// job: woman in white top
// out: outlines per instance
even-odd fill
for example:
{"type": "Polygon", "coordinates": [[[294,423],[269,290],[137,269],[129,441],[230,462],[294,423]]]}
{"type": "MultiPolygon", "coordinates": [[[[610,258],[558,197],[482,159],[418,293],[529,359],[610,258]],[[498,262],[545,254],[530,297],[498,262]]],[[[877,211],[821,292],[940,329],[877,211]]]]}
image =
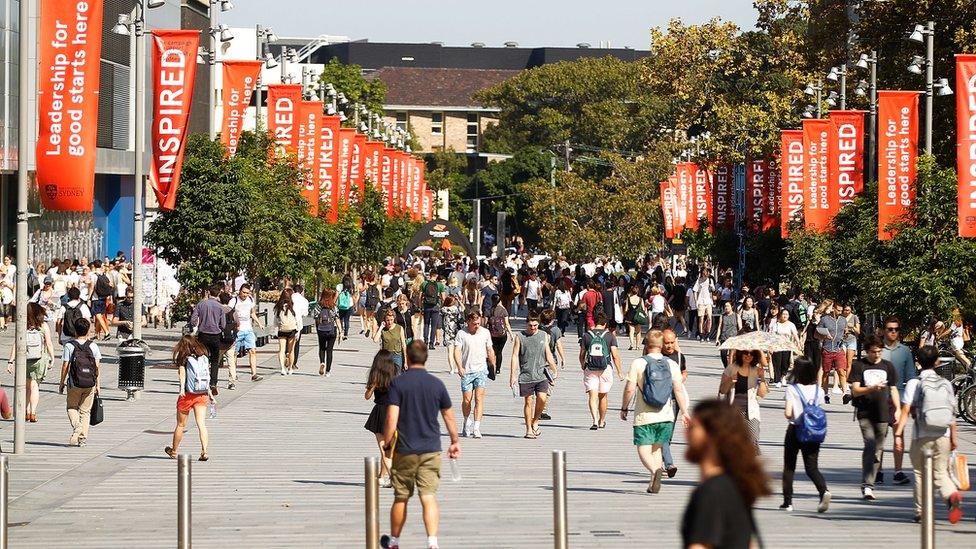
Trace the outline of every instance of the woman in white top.
{"type": "Polygon", "coordinates": [[[666,315],[670,309],[660,287],[655,286],[651,288],[650,308],[651,312],[650,319],[652,328],[655,324],[655,321],[659,315],[666,315]]]}
{"type": "Polygon", "coordinates": [[[556,314],[556,321],[561,333],[565,333],[571,320],[573,305],[573,298],[568,280],[561,277],[557,283],[557,288],[554,293],[553,304],[556,314]]]}
{"type": "Polygon", "coordinates": [[[722,375],[719,390],[719,394],[728,400],[731,405],[740,411],[747,422],[758,454],[759,448],[760,427],[761,421],[759,399],[763,399],[768,394],[769,388],[765,375],[766,363],[765,353],[757,350],[751,351],[737,350],[734,354],[730,364],[724,371],[722,375]]]}
{"type": "Polygon", "coordinates": [[[797,439],[796,426],[801,420],[804,410],[804,403],[812,403],[817,406],[823,406],[825,393],[819,388],[817,367],[806,357],[797,357],[794,366],[794,384],[788,386],[785,395],[785,404],[784,415],[789,422],[784,441],[784,467],[782,477],[782,484],[784,501],[780,508],[792,512],[793,481],[798,451],[802,455],[806,474],[814,484],[818,491],[820,499],[818,513],[827,512],[831,498],[823,476],[819,470],[818,461],[820,443],[802,443],[797,439]]]}
{"type": "Polygon", "coordinates": [[[277,337],[278,341],[278,356],[281,375],[290,375],[297,365],[293,355],[298,331],[298,319],[295,313],[292,297],[293,293],[292,288],[284,288],[274,308],[275,323],[278,327],[277,337]]]}
{"type": "MultiPolygon", "coordinates": [[[[771,326],[770,331],[786,338],[792,343],[795,348],[799,349],[799,336],[795,324],[789,320],[789,311],[785,309],[781,309],[774,323],[771,326]]],[[[780,387],[785,383],[785,379],[789,369],[792,357],[792,351],[782,351],[773,353],[772,362],[772,370],[773,378],[776,382],[776,386],[780,387]]]]}
{"type": "Polygon", "coordinates": [[[971,365],[971,361],[965,354],[963,350],[965,344],[970,338],[968,330],[965,326],[961,314],[957,311],[953,313],[953,319],[948,328],[948,335],[950,343],[950,347],[956,359],[968,369],[971,365]]]}
{"type": "Polygon", "coordinates": [[[741,320],[741,330],[743,333],[757,331],[759,328],[760,319],[757,311],[754,306],[754,300],[752,296],[748,296],[743,299],[741,310],[739,312],[739,316],[741,320]]]}

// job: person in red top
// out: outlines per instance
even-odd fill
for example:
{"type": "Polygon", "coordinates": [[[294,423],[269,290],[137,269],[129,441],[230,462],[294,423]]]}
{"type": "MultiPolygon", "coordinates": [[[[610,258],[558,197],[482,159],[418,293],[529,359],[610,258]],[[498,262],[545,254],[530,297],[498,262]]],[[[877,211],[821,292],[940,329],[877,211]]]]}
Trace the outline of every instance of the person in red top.
{"type": "Polygon", "coordinates": [[[598,284],[594,281],[590,281],[589,286],[587,290],[580,299],[580,303],[581,311],[585,311],[588,330],[594,328],[594,318],[593,314],[597,307],[602,301],[602,297],[600,291],[598,291],[598,284]]]}

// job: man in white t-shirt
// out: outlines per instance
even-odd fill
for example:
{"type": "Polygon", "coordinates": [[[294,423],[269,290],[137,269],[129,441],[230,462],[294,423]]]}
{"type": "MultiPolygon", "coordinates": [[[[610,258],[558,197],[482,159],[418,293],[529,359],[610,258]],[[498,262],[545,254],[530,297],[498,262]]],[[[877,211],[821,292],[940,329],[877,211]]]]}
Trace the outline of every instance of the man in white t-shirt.
{"type": "Polygon", "coordinates": [[[710,270],[706,268],[702,270],[701,274],[694,286],[697,307],[699,340],[708,341],[712,326],[713,293],[716,289],[710,277],[710,270]]]}
{"type": "Polygon", "coordinates": [[[528,278],[525,282],[525,296],[529,314],[536,312],[541,301],[542,297],[542,284],[539,279],[538,274],[535,270],[531,270],[528,275],[528,278]]]}
{"type": "Polygon", "coordinates": [[[694,288],[695,285],[689,285],[686,292],[686,307],[688,311],[688,332],[689,338],[694,337],[693,333],[698,329],[698,311],[697,300],[694,288]]]}
{"type": "Polygon", "coordinates": [[[641,462],[652,475],[646,492],[656,493],[660,491],[662,479],[665,472],[662,451],[663,444],[669,442],[674,426],[675,413],[671,402],[676,399],[685,427],[687,427],[690,417],[679,365],[662,354],[663,336],[662,331],[652,330],[645,339],[645,356],[634,360],[628,372],[620,413],[621,419],[626,422],[631,401],[637,392],[633,430],[633,441],[641,462]],[[667,402],[659,409],[652,408],[643,398],[645,370],[650,364],[656,365],[666,363],[671,377],[672,392],[667,402]]]}
{"type": "Polygon", "coordinates": [[[88,306],[80,298],[80,290],[76,287],[72,287],[67,290],[68,302],[63,306],[57,309],[56,318],[56,330],[59,335],[59,341],[63,346],[68,341],[80,336],[87,336],[87,332],[83,334],[76,333],[75,324],[79,318],[84,318],[90,322],[92,318],[91,312],[88,306]],[[70,320],[71,326],[66,326],[65,320],[66,314],[70,320]]]}
{"type": "Polygon", "coordinates": [[[489,331],[481,326],[481,314],[473,309],[466,316],[467,323],[465,329],[458,331],[453,349],[455,360],[461,380],[462,402],[462,410],[464,418],[464,425],[461,436],[466,437],[481,438],[480,426],[484,411],[485,392],[487,385],[489,365],[495,369],[496,360],[489,331]],[[470,418],[473,400],[474,417],[470,418]]]}
{"type": "Polygon", "coordinates": [[[239,355],[245,351],[248,356],[252,381],[259,381],[262,377],[257,375],[256,344],[256,335],[254,331],[254,325],[261,327],[257,314],[257,308],[254,300],[251,296],[251,286],[247,283],[243,283],[237,295],[229,304],[234,310],[237,323],[237,336],[235,341],[234,351],[239,355]]]}

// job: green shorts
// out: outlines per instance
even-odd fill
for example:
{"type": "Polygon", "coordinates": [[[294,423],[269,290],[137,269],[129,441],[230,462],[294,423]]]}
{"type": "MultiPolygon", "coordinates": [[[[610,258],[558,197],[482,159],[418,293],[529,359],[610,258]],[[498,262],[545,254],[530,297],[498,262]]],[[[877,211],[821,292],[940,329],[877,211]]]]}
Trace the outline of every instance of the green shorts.
{"type": "Polygon", "coordinates": [[[671,439],[674,423],[670,422],[661,422],[642,425],[633,427],[633,442],[635,446],[643,446],[668,443],[671,439]]]}
{"type": "Polygon", "coordinates": [[[401,500],[409,499],[413,494],[416,487],[420,495],[435,495],[439,487],[441,466],[441,452],[420,454],[396,454],[392,462],[391,481],[396,499],[401,500]]]}

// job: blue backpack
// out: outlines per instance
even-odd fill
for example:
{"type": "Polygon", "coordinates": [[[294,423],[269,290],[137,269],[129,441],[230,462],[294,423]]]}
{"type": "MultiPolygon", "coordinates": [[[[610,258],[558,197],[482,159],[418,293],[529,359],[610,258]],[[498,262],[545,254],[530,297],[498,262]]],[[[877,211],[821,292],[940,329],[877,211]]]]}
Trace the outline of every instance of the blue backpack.
{"type": "Polygon", "coordinates": [[[186,393],[193,394],[203,394],[208,392],[210,384],[210,365],[208,356],[189,356],[185,365],[186,372],[184,389],[186,393]]]}
{"type": "Polygon", "coordinates": [[[820,388],[816,386],[813,399],[809,401],[803,398],[803,394],[798,385],[794,384],[792,386],[801,400],[803,407],[803,411],[799,421],[795,425],[795,433],[800,443],[822,443],[825,439],[827,431],[827,417],[825,412],[821,406],[817,403],[820,388]]]}
{"type": "Polygon", "coordinates": [[[649,407],[656,409],[660,409],[664,407],[671,398],[673,391],[673,385],[671,371],[667,358],[652,358],[644,356],[644,359],[646,363],[643,386],[641,389],[642,397],[649,407]]]}

